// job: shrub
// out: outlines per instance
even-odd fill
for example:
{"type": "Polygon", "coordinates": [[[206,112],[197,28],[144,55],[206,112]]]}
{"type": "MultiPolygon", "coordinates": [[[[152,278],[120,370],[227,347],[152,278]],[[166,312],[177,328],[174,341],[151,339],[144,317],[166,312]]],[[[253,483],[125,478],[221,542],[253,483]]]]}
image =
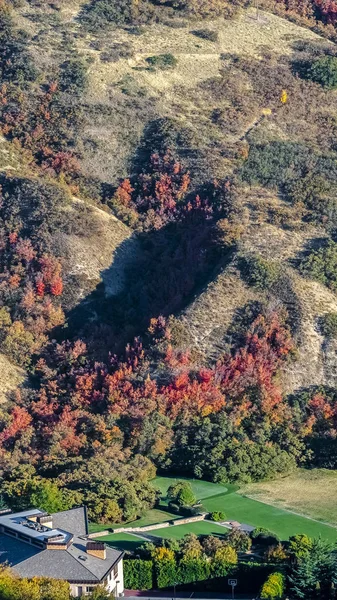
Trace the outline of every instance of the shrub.
{"type": "Polygon", "coordinates": [[[150,4],[142,0],[139,2],[136,0],[92,0],[89,4],[85,6],[80,15],[80,20],[84,27],[90,31],[96,32],[97,30],[104,29],[110,25],[120,26],[145,21],[152,16],[153,8],[150,4]]]}
{"type": "Polygon", "coordinates": [[[210,512],[209,518],[213,521],[217,522],[220,521],[224,521],[226,517],[225,513],[221,511],[215,511],[211,513],[210,512]]]}
{"type": "Polygon", "coordinates": [[[256,529],[251,533],[251,537],[255,543],[257,543],[268,546],[277,544],[280,541],[278,536],[274,533],[265,528],[260,527],[256,529]]]}
{"type": "Polygon", "coordinates": [[[312,549],[313,545],[313,540],[305,534],[297,534],[289,538],[289,544],[288,549],[289,553],[293,558],[300,559],[307,556],[312,549]]]}
{"type": "Polygon", "coordinates": [[[72,94],[78,95],[82,94],[85,90],[87,86],[88,82],[87,77],[87,70],[85,65],[83,61],[78,59],[70,59],[63,64],[62,67],[61,79],[60,80],[62,90],[72,94]]]}
{"type": "Polygon", "coordinates": [[[199,515],[201,513],[203,509],[202,505],[194,506],[182,505],[184,506],[179,507],[179,514],[180,514],[187,517],[191,517],[199,515]]]}
{"type": "Polygon", "coordinates": [[[320,325],[322,332],[326,337],[331,338],[336,338],[337,336],[337,313],[327,313],[321,317],[320,321],[320,325]]]}
{"type": "Polygon", "coordinates": [[[325,285],[334,291],[337,291],[337,243],[330,241],[327,245],[322,247],[317,250],[313,250],[308,256],[303,259],[300,265],[300,271],[305,276],[316,280],[325,285]]]}
{"type": "Polygon", "coordinates": [[[263,584],[260,597],[264,600],[275,600],[280,599],[283,597],[285,590],[285,579],[283,573],[276,572],[269,575],[265,583],[263,584]]]}
{"type": "Polygon", "coordinates": [[[124,563],[124,581],[126,589],[141,590],[145,590],[152,589],[153,585],[153,564],[152,560],[143,560],[139,559],[131,560],[125,559],[123,565],[124,563]]]}
{"type": "Polygon", "coordinates": [[[151,56],[146,59],[147,63],[152,67],[157,69],[164,70],[172,69],[176,66],[178,62],[176,58],[170,53],[165,53],[167,54],[163,54],[151,56]]]}
{"type": "Polygon", "coordinates": [[[196,498],[193,492],[191,484],[187,481],[179,481],[173,484],[168,488],[167,495],[168,499],[180,507],[185,506],[191,506],[196,503],[196,498]]]}
{"type": "Polygon", "coordinates": [[[265,559],[269,562],[275,563],[284,562],[288,557],[283,545],[280,542],[279,544],[271,546],[268,548],[265,554],[265,559]]]}
{"type": "Polygon", "coordinates": [[[252,545],[252,541],[249,535],[243,531],[237,528],[233,528],[227,536],[226,541],[229,545],[239,552],[245,552],[249,551],[252,545]]]}
{"type": "Polygon", "coordinates": [[[222,577],[226,576],[232,566],[237,564],[238,558],[236,550],[229,545],[225,546],[216,550],[214,558],[211,565],[213,577],[222,577]]]}
{"type": "Polygon", "coordinates": [[[241,272],[248,284],[253,286],[260,290],[267,290],[271,288],[274,283],[275,285],[280,273],[278,265],[270,261],[268,261],[259,256],[252,256],[244,259],[241,263],[241,272]]]}
{"type": "Polygon", "coordinates": [[[219,36],[217,31],[212,30],[208,29],[204,28],[206,29],[201,29],[193,31],[191,33],[196,36],[213,42],[217,42],[219,40],[219,36]]]}
{"type": "Polygon", "coordinates": [[[25,33],[14,30],[14,23],[11,16],[11,13],[6,4],[0,3],[0,80],[2,83],[7,82],[13,83],[23,87],[29,82],[35,80],[37,76],[37,72],[30,56],[26,49],[26,42],[25,33]]]}
{"type": "Polygon", "coordinates": [[[315,154],[311,148],[303,144],[293,142],[277,141],[273,141],[267,144],[251,144],[247,160],[243,163],[241,173],[242,179],[253,185],[258,184],[269,187],[279,187],[286,190],[289,184],[306,176],[310,171],[310,179],[319,175],[321,178],[325,178],[328,182],[336,182],[337,178],[337,170],[336,165],[330,156],[315,154]]]}
{"type": "Polygon", "coordinates": [[[308,69],[305,77],[321,85],[326,88],[331,89],[337,88],[337,57],[325,55],[321,57],[314,60],[309,69],[308,69]]]}

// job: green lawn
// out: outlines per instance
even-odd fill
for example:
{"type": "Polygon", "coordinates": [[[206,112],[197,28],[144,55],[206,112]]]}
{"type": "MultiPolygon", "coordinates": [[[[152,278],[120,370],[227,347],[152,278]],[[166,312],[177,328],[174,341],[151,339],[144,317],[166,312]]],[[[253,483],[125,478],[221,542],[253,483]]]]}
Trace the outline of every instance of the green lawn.
{"type": "Polygon", "coordinates": [[[150,525],[167,521],[170,521],[177,518],[178,516],[164,510],[152,509],[147,512],[145,516],[137,520],[131,522],[118,524],[114,523],[109,523],[104,525],[93,523],[89,523],[89,532],[93,533],[107,529],[111,529],[123,527],[134,527],[150,525]]]}
{"type": "Polygon", "coordinates": [[[151,535],[167,539],[179,539],[190,533],[194,533],[196,535],[224,535],[229,532],[226,528],[219,525],[215,523],[206,521],[200,521],[198,522],[193,522],[188,524],[173,526],[149,532],[151,535]]]}
{"type": "Polygon", "coordinates": [[[98,538],[98,541],[102,541],[106,543],[110,546],[117,549],[131,552],[135,552],[145,541],[131,534],[127,533],[121,533],[119,534],[113,534],[105,536],[98,538]]]}
{"type": "Polygon", "coordinates": [[[237,493],[231,493],[204,499],[203,504],[204,508],[209,511],[221,510],[225,512],[227,518],[258,527],[264,527],[271,530],[284,540],[297,533],[304,533],[311,537],[316,537],[320,536],[324,539],[332,541],[337,541],[337,529],[309,519],[291,513],[282,509],[259,502],[243,496],[237,493]]]}
{"type": "Polygon", "coordinates": [[[234,485],[227,484],[229,485],[217,484],[201,480],[193,479],[182,477],[177,478],[173,477],[156,477],[151,483],[162,492],[164,499],[165,497],[169,486],[178,481],[184,480],[190,482],[195,495],[198,501],[219,494],[229,493],[228,492],[234,489],[234,485]]]}
{"type": "MultiPolygon", "coordinates": [[[[304,533],[311,537],[320,537],[333,542],[337,541],[337,529],[331,526],[292,513],[279,507],[263,503],[239,494],[235,490],[235,486],[216,484],[204,481],[185,478],[190,481],[197,498],[202,501],[204,511],[224,511],[228,520],[234,520],[257,527],[265,527],[278,535],[282,540],[286,540],[291,536],[297,533],[304,533]]],[[[165,528],[151,533],[158,537],[179,539],[189,532],[198,535],[215,533],[216,534],[223,534],[227,531],[219,525],[207,522],[198,522],[190,524],[165,528]]],[[[144,517],[126,525],[137,526],[148,525],[174,519],[176,516],[164,510],[152,509],[144,517]]],[[[100,539],[112,540],[125,549],[136,549],[143,541],[127,533],[109,536],[100,539]]],[[[171,477],[158,477],[152,482],[155,487],[161,489],[164,499],[169,486],[178,479],[171,477]]],[[[91,524],[90,531],[97,531],[111,527],[123,526],[111,524],[102,526],[91,524]]]]}

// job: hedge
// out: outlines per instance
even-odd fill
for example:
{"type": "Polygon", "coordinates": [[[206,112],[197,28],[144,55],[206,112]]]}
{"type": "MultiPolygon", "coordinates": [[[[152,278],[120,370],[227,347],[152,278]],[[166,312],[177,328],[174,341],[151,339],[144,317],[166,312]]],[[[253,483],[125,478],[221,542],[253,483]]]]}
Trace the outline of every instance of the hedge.
{"type": "Polygon", "coordinates": [[[124,569],[124,583],[126,589],[141,590],[148,590],[153,588],[153,560],[130,559],[126,559],[123,561],[124,569]]]}
{"type": "Polygon", "coordinates": [[[215,560],[208,562],[200,558],[192,559],[185,558],[178,563],[174,560],[162,560],[158,561],[137,559],[124,559],[124,580],[126,589],[137,589],[141,590],[170,588],[175,584],[180,585],[193,584],[197,587],[198,581],[204,588],[207,580],[207,590],[220,591],[227,585],[227,577],[234,577],[238,579],[237,592],[242,593],[248,592],[257,593],[261,588],[275,568],[274,564],[248,563],[239,563],[238,565],[222,564],[220,569],[215,560]]]}

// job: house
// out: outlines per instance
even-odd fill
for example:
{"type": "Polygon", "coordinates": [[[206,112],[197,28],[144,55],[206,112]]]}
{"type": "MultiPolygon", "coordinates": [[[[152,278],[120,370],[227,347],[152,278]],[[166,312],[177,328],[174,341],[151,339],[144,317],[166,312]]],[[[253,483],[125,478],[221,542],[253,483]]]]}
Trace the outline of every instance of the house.
{"type": "Polygon", "coordinates": [[[123,553],[106,546],[104,543],[88,539],[88,525],[86,507],[81,507],[53,514],[49,514],[37,509],[32,509],[17,513],[6,511],[0,511],[0,563],[7,562],[19,576],[29,578],[36,577],[46,577],[65,580],[69,582],[72,595],[76,597],[84,596],[93,591],[96,586],[103,585],[117,597],[124,595],[123,568],[123,553]]]}

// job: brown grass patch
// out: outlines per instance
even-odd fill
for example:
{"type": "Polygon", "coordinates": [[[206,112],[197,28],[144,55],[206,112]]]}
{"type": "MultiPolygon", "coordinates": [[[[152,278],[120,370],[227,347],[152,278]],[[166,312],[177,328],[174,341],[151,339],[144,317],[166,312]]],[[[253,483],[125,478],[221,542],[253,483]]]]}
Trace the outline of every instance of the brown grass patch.
{"type": "Polygon", "coordinates": [[[337,506],[336,502],[337,490],[337,472],[323,469],[314,469],[310,470],[298,469],[295,473],[287,477],[278,480],[246,485],[240,490],[245,494],[252,498],[283,508],[289,509],[301,514],[336,525],[337,525],[337,506]]]}

